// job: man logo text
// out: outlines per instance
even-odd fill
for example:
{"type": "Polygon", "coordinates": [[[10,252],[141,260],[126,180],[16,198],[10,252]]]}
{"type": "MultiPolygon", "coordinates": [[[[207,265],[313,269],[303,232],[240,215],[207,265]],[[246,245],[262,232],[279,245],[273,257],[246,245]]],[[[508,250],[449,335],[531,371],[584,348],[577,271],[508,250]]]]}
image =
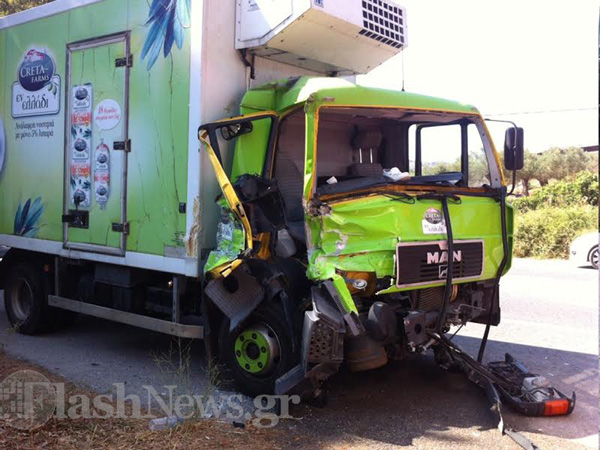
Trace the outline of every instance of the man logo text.
{"type": "MultiPolygon", "coordinates": [[[[441,252],[427,252],[427,264],[435,264],[444,263],[448,261],[448,251],[443,251],[441,252]]],[[[453,252],[453,258],[454,262],[462,262],[462,251],[458,250],[453,252]]]]}

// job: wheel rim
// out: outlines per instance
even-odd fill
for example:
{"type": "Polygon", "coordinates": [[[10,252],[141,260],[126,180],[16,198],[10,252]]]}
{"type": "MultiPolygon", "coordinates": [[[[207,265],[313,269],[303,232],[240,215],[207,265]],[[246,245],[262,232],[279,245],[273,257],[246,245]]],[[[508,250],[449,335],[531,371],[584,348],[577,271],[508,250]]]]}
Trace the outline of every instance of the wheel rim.
{"type": "Polygon", "coordinates": [[[600,250],[596,249],[594,251],[593,249],[590,259],[591,263],[594,267],[598,267],[599,259],[599,251],[600,250]]]}
{"type": "Polygon", "coordinates": [[[28,319],[32,307],[34,296],[33,290],[29,282],[24,278],[19,278],[15,286],[12,291],[11,302],[12,309],[15,316],[18,321],[23,322],[28,319]]]}
{"type": "Polygon", "coordinates": [[[246,372],[253,375],[266,375],[273,372],[279,359],[280,351],[280,346],[276,336],[272,329],[265,324],[262,324],[245,329],[241,332],[236,339],[234,345],[235,358],[239,366],[246,372]]]}

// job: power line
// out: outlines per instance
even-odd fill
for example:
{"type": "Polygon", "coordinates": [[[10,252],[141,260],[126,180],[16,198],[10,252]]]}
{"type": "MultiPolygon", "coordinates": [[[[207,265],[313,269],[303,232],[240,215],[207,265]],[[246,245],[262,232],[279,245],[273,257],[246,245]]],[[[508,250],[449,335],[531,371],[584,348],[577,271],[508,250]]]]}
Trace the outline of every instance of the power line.
{"type": "Polygon", "coordinates": [[[542,114],[568,112],[585,111],[598,110],[598,107],[591,107],[589,108],[580,108],[562,109],[550,110],[528,111],[518,112],[496,113],[491,113],[485,115],[489,116],[500,116],[519,115],[542,114]]]}

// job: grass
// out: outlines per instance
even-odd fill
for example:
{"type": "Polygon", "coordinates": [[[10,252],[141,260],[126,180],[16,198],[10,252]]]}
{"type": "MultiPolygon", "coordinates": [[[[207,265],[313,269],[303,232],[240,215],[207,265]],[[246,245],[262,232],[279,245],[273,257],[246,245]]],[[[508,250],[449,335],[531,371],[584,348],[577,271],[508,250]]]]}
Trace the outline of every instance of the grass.
{"type": "MultiPolygon", "coordinates": [[[[91,419],[59,420],[53,418],[43,426],[31,432],[17,430],[8,426],[4,421],[0,420],[0,448],[4,450],[39,449],[55,450],[110,449],[125,449],[142,448],[146,450],[180,449],[197,448],[213,449],[234,448],[245,449],[251,446],[257,448],[282,448],[292,446],[300,437],[280,429],[261,429],[253,427],[251,423],[246,423],[244,428],[236,428],[230,423],[211,419],[186,421],[172,429],[157,431],[149,431],[147,419],[91,419]]],[[[31,363],[13,358],[0,350],[0,373],[3,377],[19,370],[34,370],[41,373],[53,382],[64,382],[67,395],[81,394],[93,397],[96,393],[86,388],[67,381],[31,363]]],[[[186,367],[184,358],[182,367],[186,367]]]]}

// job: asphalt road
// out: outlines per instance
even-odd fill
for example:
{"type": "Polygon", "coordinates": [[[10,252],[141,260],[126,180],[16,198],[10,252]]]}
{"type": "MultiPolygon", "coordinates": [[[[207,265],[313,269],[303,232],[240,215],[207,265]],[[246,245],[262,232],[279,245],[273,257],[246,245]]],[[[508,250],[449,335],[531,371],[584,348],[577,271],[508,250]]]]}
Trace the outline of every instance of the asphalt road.
{"type": "MultiPolygon", "coordinates": [[[[509,352],[528,365],[530,370],[548,377],[557,388],[568,394],[577,392],[577,406],[572,416],[553,418],[528,418],[514,414],[506,406],[504,419],[510,427],[523,432],[543,449],[565,449],[598,448],[598,272],[588,268],[576,268],[564,261],[516,260],[510,273],[503,280],[501,286],[502,323],[491,331],[486,360],[502,360],[505,352],[509,352]]],[[[499,435],[483,394],[460,374],[446,372],[438,368],[430,356],[392,364],[375,371],[353,374],[343,371],[332,379],[328,407],[321,409],[301,405],[291,411],[297,420],[286,421],[279,425],[307,437],[298,443],[300,447],[313,448],[376,448],[467,449],[486,448],[519,449],[508,437],[499,435]]],[[[177,342],[168,336],[87,317],[82,318],[69,329],[42,336],[30,337],[17,334],[11,330],[2,311],[0,315],[0,343],[10,355],[36,363],[72,381],[86,385],[99,392],[110,392],[114,383],[125,382],[129,393],[143,393],[142,385],[162,386],[182,382],[181,373],[168,362],[180,353],[177,342]]],[[[193,375],[189,387],[195,391],[205,390],[206,378],[202,342],[183,348],[183,354],[191,354],[190,371],[193,375]]],[[[470,324],[454,339],[472,353],[476,353],[483,326],[470,324]]]]}

